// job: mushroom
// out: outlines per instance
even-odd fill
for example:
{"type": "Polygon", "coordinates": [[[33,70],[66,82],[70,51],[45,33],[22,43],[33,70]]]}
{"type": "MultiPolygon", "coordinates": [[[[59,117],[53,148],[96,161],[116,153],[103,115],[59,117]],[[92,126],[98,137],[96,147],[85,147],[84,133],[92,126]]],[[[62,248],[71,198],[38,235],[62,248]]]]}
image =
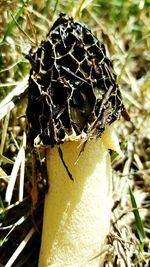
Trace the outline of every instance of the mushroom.
{"type": "Polygon", "coordinates": [[[119,89],[116,83],[116,79],[110,59],[106,56],[105,47],[92,33],[87,27],[77,22],[71,17],[61,14],[47,35],[45,40],[34,50],[30,51],[28,58],[32,66],[29,81],[27,116],[29,128],[29,138],[33,146],[38,152],[44,148],[45,154],[49,185],[49,189],[45,197],[43,225],[41,246],[39,260],[39,267],[55,266],[100,266],[103,262],[103,251],[107,236],[109,232],[112,203],[112,186],[111,181],[112,175],[111,162],[109,153],[109,149],[115,150],[121,154],[118,140],[114,131],[114,121],[119,119],[120,115],[124,110],[119,89]]]}

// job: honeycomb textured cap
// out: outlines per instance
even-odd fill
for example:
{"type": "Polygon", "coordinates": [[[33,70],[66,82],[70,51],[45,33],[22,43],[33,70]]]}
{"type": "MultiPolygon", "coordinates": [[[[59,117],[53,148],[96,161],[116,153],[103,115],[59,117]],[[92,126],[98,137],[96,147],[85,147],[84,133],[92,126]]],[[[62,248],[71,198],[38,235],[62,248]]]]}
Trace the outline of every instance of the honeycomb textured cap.
{"type": "Polygon", "coordinates": [[[32,67],[30,73],[28,92],[28,101],[27,114],[29,129],[29,136],[32,144],[55,145],[63,142],[71,136],[80,139],[87,140],[96,137],[100,137],[108,124],[110,124],[120,117],[121,112],[124,110],[119,89],[116,83],[116,76],[113,70],[112,62],[106,55],[104,44],[98,40],[90,30],[86,26],[81,24],[65,14],[61,14],[55,22],[46,37],[36,49],[31,51],[27,57],[30,62],[32,67]]]}

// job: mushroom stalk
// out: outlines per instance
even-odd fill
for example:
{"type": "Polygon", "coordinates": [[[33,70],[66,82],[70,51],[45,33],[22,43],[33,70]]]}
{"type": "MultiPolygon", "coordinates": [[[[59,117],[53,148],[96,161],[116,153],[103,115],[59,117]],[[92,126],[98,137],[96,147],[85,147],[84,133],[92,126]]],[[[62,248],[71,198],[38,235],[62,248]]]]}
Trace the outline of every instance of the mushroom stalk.
{"type": "Polygon", "coordinates": [[[104,248],[104,244],[109,231],[112,202],[112,187],[111,180],[112,174],[110,158],[108,148],[114,149],[120,152],[118,143],[113,131],[113,126],[108,126],[100,139],[88,141],[77,162],[76,161],[81,148],[78,141],[65,142],[61,147],[63,152],[64,159],[71,173],[75,179],[73,183],[69,178],[60,158],[56,147],[47,149],[47,166],[50,188],[46,196],[45,201],[43,225],[42,240],[39,261],[39,267],[58,266],[100,266],[103,261],[103,254],[101,254],[104,248]]]}

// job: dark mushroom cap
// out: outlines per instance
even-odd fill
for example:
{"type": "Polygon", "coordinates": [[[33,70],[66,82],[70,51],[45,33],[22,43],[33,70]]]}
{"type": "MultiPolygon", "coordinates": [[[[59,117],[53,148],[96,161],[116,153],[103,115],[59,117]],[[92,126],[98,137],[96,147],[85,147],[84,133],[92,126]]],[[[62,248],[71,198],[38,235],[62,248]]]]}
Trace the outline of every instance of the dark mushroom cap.
{"type": "Polygon", "coordinates": [[[28,58],[32,66],[29,79],[27,117],[29,124],[29,136],[32,144],[52,145],[64,142],[69,136],[74,136],[80,139],[87,140],[94,137],[100,137],[106,126],[119,118],[120,114],[124,108],[121,99],[121,95],[116,82],[116,76],[114,73],[112,64],[106,55],[104,44],[97,39],[87,27],[73,20],[73,18],[61,14],[52,27],[46,38],[34,52],[30,51],[28,58]]]}

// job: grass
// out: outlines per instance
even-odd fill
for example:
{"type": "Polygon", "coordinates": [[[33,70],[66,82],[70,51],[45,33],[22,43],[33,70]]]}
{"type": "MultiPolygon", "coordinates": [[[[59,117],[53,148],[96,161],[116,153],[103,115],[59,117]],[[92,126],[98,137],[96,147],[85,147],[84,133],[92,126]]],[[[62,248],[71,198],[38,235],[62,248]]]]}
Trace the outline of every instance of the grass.
{"type": "Polygon", "coordinates": [[[105,266],[149,266],[150,256],[150,216],[149,212],[150,204],[150,170],[150,109],[149,105],[150,97],[149,91],[150,85],[150,31],[149,27],[150,17],[150,0],[132,0],[134,1],[117,0],[109,1],[99,0],[91,1],[87,0],[69,1],[50,0],[36,1],[13,1],[12,5],[8,5],[8,0],[4,0],[0,7],[0,12],[3,18],[0,24],[0,106],[1,132],[0,159],[1,163],[0,172],[0,265],[5,266],[37,266],[38,254],[40,244],[41,222],[45,187],[39,176],[37,181],[38,187],[38,203],[36,209],[32,209],[32,203],[37,196],[35,183],[31,180],[32,166],[32,159],[30,150],[26,141],[26,130],[25,113],[27,101],[26,93],[27,83],[30,67],[24,56],[31,47],[36,47],[44,37],[60,12],[71,14],[79,21],[88,25],[97,36],[105,43],[108,55],[112,58],[123,97],[123,101],[130,116],[132,122],[127,122],[122,119],[116,126],[125,157],[121,158],[113,154],[112,158],[113,170],[113,191],[114,205],[112,213],[112,222],[107,246],[104,250],[105,256],[105,266]],[[20,154],[25,159],[20,161],[20,154]]]}

